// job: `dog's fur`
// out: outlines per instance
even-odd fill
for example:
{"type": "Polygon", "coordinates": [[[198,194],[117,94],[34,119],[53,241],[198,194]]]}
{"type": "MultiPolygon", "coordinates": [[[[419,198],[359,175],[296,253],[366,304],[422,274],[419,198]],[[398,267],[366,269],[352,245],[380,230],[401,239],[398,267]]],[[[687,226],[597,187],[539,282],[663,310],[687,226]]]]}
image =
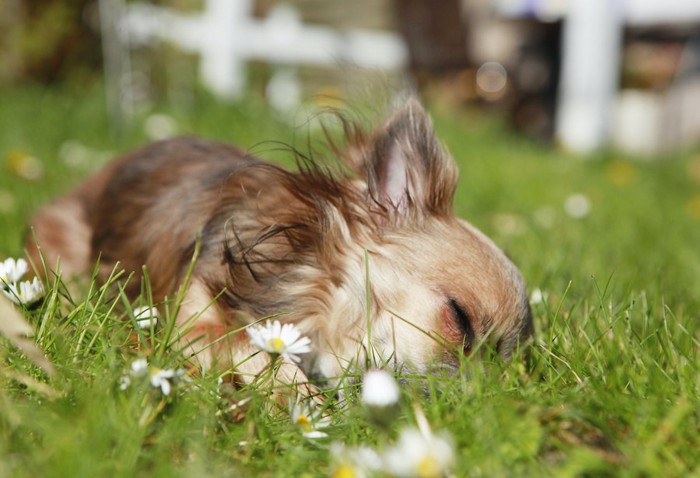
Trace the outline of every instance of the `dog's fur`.
{"type": "MultiPolygon", "coordinates": [[[[457,180],[457,167],[435,137],[430,120],[417,102],[411,100],[376,130],[368,133],[346,121],[347,148],[335,148],[342,170],[323,163],[300,159],[298,171],[292,172],[260,160],[232,146],[190,137],[157,142],[117,159],[78,188],[45,208],[32,220],[36,236],[49,265],[60,256],[64,275],[84,274],[100,257],[100,275],[104,280],[118,261],[125,270],[139,274],[144,264],[149,272],[154,301],[172,297],[183,281],[199,237],[202,248],[177,321],[186,345],[204,367],[241,365],[238,372],[255,373],[265,365],[262,358],[244,361],[253,351],[244,331],[207,345],[260,317],[281,313],[280,321],[295,323],[312,340],[313,351],[301,364],[302,372],[331,378],[370,349],[383,358],[422,372],[435,362],[453,368],[459,363],[452,351],[468,352],[488,335],[504,358],[510,355],[517,343],[530,337],[533,330],[526,289],[518,270],[492,242],[470,224],[453,216],[452,203],[457,180]],[[369,283],[370,303],[366,303],[366,287],[369,283]]],[[[26,245],[35,263],[39,263],[38,251],[33,238],[26,245]]],[[[139,280],[131,280],[126,292],[135,297],[140,291],[139,280]]]]}

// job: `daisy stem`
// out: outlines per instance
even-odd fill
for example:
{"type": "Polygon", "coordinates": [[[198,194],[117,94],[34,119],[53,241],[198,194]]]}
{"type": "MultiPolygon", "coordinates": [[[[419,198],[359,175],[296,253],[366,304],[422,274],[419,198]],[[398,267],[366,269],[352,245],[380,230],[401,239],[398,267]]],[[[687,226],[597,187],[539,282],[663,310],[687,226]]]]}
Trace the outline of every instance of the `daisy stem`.
{"type": "MultiPolygon", "coordinates": [[[[164,398],[162,398],[155,407],[149,403],[144,403],[143,412],[139,420],[139,427],[145,428],[150,425],[163,410],[167,404],[167,400],[164,398]]],[[[144,400],[144,402],[148,402],[150,397],[147,395],[144,400]]]]}
{"type": "Polygon", "coordinates": [[[268,366],[269,374],[269,387],[268,396],[274,396],[275,388],[276,377],[279,371],[282,362],[280,354],[276,353],[270,353],[270,362],[268,366]]]}

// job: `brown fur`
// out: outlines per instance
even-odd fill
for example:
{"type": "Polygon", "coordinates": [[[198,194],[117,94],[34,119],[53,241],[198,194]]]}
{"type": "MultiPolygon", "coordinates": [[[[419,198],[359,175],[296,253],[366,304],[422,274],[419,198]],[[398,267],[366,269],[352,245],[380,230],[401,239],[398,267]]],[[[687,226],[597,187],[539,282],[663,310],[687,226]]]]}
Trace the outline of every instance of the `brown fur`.
{"type": "MultiPolygon", "coordinates": [[[[183,280],[198,237],[202,238],[200,255],[178,320],[185,347],[197,356],[203,367],[238,365],[253,352],[244,333],[207,345],[228,332],[266,315],[284,313],[280,320],[296,323],[312,340],[314,351],[301,365],[302,371],[332,378],[371,348],[376,355],[422,371],[436,360],[452,368],[458,362],[439,342],[468,353],[475,343],[492,335],[502,355],[509,356],[519,340],[527,339],[533,332],[525,286],[516,268],[488,238],[451,212],[457,178],[456,166],[435,138],[430,121],[418,103],[411,101],[371,134],[346,122],[347,150],[335,149],[344,167],[301,159],[296,173],[262,161],[226,144],[194,138],[181,138],[155,143],[122,157],[38,214],[33,223],[38,241],[50,265],[60,256],[64,273],[81,273],[101,256],[100,278],[105,279],[118,260],[124,270],[138,274],[144,264],[149,272],[155,302],[173,295],[183,280]],[[366,273],[371,287],[369,332],[365,301],[366,273]]],[[[265,362],[259,358],[237,367],[241,374],[258,372],[265,362]]],[[[126,292],[133,297],[140,293],[140,282],[131,280],[126,292]]],[[[303,377],[303,372],[287,365],[289,379],[303,377]]],[[[38,251],[30,239],[27,247],[36,262],[38,251]]]]}

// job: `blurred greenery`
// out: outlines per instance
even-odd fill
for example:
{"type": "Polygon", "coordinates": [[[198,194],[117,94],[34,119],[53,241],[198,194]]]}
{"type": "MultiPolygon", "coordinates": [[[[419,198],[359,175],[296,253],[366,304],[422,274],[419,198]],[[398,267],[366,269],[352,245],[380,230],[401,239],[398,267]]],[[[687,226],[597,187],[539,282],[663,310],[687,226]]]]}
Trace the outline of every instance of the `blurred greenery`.
{"type": "Polygon", "coordinates": [[[96,0],[4,0],[0,17],[0,42],[3,46],[3,54],[0,58],[0,83],[15,83],[28,80],[46,83],[52,83],[69,80],[82,83],[99,78],[101,63],[101,49],[94,47],[99,44],[99,18],[96,0]]]}

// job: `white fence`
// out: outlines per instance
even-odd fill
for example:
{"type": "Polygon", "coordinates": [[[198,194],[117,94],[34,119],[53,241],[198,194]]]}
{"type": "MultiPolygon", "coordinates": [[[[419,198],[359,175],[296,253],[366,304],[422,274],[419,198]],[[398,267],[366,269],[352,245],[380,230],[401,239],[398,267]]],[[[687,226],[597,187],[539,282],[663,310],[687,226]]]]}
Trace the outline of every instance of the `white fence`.
{"type": "MultiPolygon", "coordinates": [[[[357,30],[338,31],[325,26],[304,24],[291,6],[281,5],[274,8],[265,19],[253,18],[253,0],[206,0],[203,12],[194,14],[186,14],[144,3],[124,4],[116,26],[119,41],[125,45],[147,44],[155,40],[170,42],[186,51],[200,55],[199,72],[203,84],[221,97],[234,98],[242,95],[246,84],[246,61],[258,60],[277,65],[316,65],[327,66],[350,65],[365,68],[388,70],[403,68],[407,61],[407,50],[402,40],[395,34],[381,31],[357,30]]],[[[117,0],[102,0],[104,4],[117,0]]]]}
{"type": "Polygon", "coordinates": [[[700,0],[498,0],[497,5],[500,12],[507,16],[533,16],[544,21],[564,19],[564,34],[562,50],[562,66],[557,113],[557,136],[563,145],[574,151],[587,153],[603,145],[615,134],[615,112],[623,32],[626,26],[686,25],[700,22],[700,0]]]}

